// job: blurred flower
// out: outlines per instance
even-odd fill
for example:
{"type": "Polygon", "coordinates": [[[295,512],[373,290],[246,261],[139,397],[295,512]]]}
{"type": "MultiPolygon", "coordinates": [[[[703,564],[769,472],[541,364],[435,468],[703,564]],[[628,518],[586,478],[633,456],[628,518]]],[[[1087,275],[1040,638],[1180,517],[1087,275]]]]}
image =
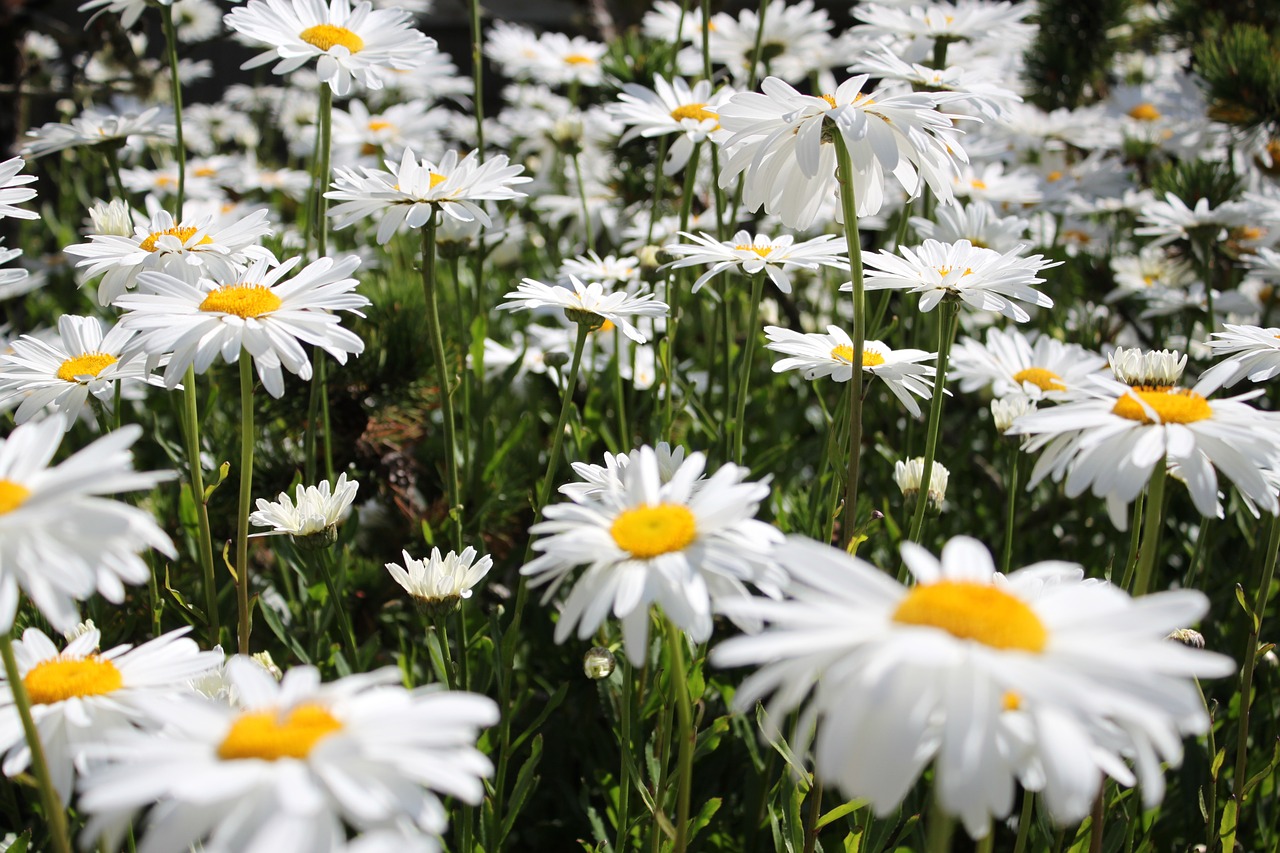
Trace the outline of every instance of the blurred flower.
{"type": "MultiPolygon", "coordinates": [[[[103,145],[141,146],[145,141],[174,142],[176,130],[171,117],[158,106],[118,113],[90,106],[69,123],[50,122],[28,132],[23,141],[22,154],[34,158],[75,147],[89,147],[103,145]]],[[[138,2],[139,11],[145,6],[145,2],[138,2]]]]}
{"type": "Polygon", "coordinates": [[[826,266],[848,271],[847,250],[844,239],[828,234],[796,243],[792,234],[771,238],[762,234],[752,235],[744,230],[736,233],[730,241],[720,242],[707,233],[678,232],[680,236],[690,239],[694,244],[669,243],[662,250],[681,259],[667,264],[667,268],[680,268],[702,265],[711,265],[695,282],[691,291],[696,292],[713,277],[723,271],[735,269],[746,275],[757,275],[763,271],[780,291],[787,294],[792,292],[791,280],[787,274],[787,269],[804,269],[814,271],[826,266]]]}
{"type": "MultiPolygon", "coordinates": [[[[905,499],[910,502],[918,497],[924,473],[924,457],[895,461],[894,479],[905,499]]],[[[939,462],[935,460],[930,478],[928,497],[931,509],[939,512],[945,499],[949,478],[949,470],[939,462]]]]}
{"type": "Polygon", "coordinates": [[[34,175],[19,175],[26,162],[20,157],[14,157],[0,163],[0,220],[9,217],[24,219],[38,219],[40,214],[13,206],[28,201],[36,196],[36,190],[25,186],[37,180],[34,175]]]}
{"type": "Polygon", "coordinates": [[[512,291],[503,295],[508,301],[499,305],[497,310],[529,310],[541,308],[558,308],[563,310],[570,321],[598,329],[606,322],[614,322],[632,341],[645,344],[646,338],[631,321],[638,317],[665,317],[670,309],[666,303],[656,300],[653,294],[634,296],[622,290],[605,293],[602,283],[594,282],[586,285],[571,275],[568,281],[572,288],[546,284],[526,278],[512,291]]]}
{"type": "Polygon", "coordinates": [[[710,80],[699,80],[691,87],[684,78],[674,77],[670,81],[658,74],[654,79],[653,90],[634,83],[624,84],[622,93],[618,95],[619,103],[608,105],[609,113],[629,127],[620,140],[620,145],[636,137],[653,138],[674,134],[680,134],[671,144],[662,170],[665,174],[672,175],[684,168],[694,148],[720,129],[718,108],[733,92],[724,86],[712,93],[710,80]]]}

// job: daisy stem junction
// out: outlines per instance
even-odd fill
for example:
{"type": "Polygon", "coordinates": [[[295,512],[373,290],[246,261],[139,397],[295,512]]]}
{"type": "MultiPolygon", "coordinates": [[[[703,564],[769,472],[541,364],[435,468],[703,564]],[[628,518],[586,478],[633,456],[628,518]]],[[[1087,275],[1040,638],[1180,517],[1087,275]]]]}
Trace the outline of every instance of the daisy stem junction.
{"type": "Polygon", "coordinates": [[[181,222],[183,217],[185,186],[186,156],[183,132],[182,103],[182,94],[177,47],[177,38],[173,18],[172,4],[160,4],[164,36],[166,43],[170,77],[171,98],[174,112],[175,128],[175,152],[178,172],[174,216],[175,222],[181,222]]]}
{"type": "Polygon", "coordinates": [[[438,375],[439,395],[444,422],[446,453],[446,492],[448,503],[447,515],[453,525],[455,549],[462,550],[462,509],[460,504],[456,427],[453,410],[451,373],[447,364],[439,315],[436,268],[436,224],[437,211],[433,210],[421,230],[422,254],[421,272],[425,303],[428,334],[438,375]]]}
{"type": "Polygon", "coordinates": [[[254,451],[255,445],[253,398],[254,379],[252,357],[247,350],[242,350],[240,356],[241,446],[239,502],[238,506],[236,550],[236,579],[238,614],[238,652],[244,656],[250,653],[251,615],[249,590],[248,541],[249,516],[251,507],[254,451]]]}
{"type": "Polygon", "coordinates": [[[935,379],[932,394],[926,446],[919,490],[909,533],[910,541],[919,543],[921,538],[938,443],[948,361],[950,348],[956,332],[960,307],[957,299],[947,297],[940,304],[938,351],[935,379]]]}
{"type": "Polygon", "coordinates": [[[866,306],[863,269],[852,162],[846,142],[837,128],[831,134],[837,153],[837,176],[839,181],[847,250],[849,254],[852,286],[853,316],[850,394],[848,458],[845,485],[844,510],[841,527],[841,544],[847,547],[856,527],[859,471],[862,439],[863,387],[863,368],[866,328],[866,306]]]}
{"type": "Polygon", "coordinates": [[[182,421],[188,461],[191,496],[197,518],[198,553],[202,571],[209,645],[213,647],[220,642],[220,623],[218,611],[216,582],[211,534],[200,453],[200,425],[196,392],[196,377],[193,365],[187,367],[183,382],[183,395],[184,411],[182,421]]]}
{"type": "Polygon", "coordinates": [[[1163,454],[1153,468],[1151,478],[1147,487],[1146,507],[1138,563],[1131,593],[1135,598],[1147,594],[1159,549],[1161,528],[1163,521],[1164,488],[1167,477],[1167,462],[1163,454]]]}

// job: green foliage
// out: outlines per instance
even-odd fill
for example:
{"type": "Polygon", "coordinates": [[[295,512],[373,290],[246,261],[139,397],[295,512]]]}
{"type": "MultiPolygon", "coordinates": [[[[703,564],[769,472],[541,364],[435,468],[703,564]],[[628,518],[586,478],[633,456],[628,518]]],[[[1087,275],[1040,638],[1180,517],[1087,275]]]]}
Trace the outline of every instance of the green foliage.
{"type": "Polygon", "coordinates": [[[1248,24],[1235,24],[1225,31],[1197,45],[1194,52],[1198,72],[1205,81],[1213,118],[1246,129],[1264,126],[1274,132],[1280,129],[1280,42],[1277,38],[1280,28],[1269,32],[1259,26],[1248,24]]]}
{"type": "Polygon", "coordinates": [[[1038,35],[1027,53],[1024,78],[1030,94],[1028,100],[1046,110],[1077,107],[1102,95],[1107,91],[1110,65],[1118,45],[1114,32],[1124,21],[1130,0],[1042,0],[1036,20],[1039,25],[1038,35]]]}

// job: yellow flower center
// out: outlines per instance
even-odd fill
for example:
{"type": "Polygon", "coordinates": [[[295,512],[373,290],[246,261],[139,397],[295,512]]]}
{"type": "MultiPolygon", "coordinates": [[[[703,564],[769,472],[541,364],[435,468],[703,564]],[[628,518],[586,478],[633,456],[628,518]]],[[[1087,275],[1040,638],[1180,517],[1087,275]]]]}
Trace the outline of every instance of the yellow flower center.
{"type": "MultiPolygon", "coordinates": [[[[173,236],[185,245],[199,229],[192,227],[173,227],[162,231],[154,232],[142,240],[139,247],[148,252],[155,252],[160,238],[164,236],[173,236]]],[[[214,242],[207,234],[200,239],[197,245],[204,245],[214,242]]]]}
{"type": "Polygon", "coordinates": [[[767,258],[775,248],[771,246],[760,246],[752,244],[737,244],[733,248],[738,251],[748,251],[753,252],[763,258],[767,258]]]}
{"type": "Polygon", "coordinates": [[[305,42],[314,46],[323,51],[328,51],[337,45],[346,49],[349,53],[354,54],[362,50],[365,46],[362,38],[347,28],[329,24],[320,24],[306,29],[298,36],[305,42]]]}
{"type": "Polygon", "coordinates": [[[1020,710],[1022,706],[1022,698],[1016,691],[1006,691],[1002,698],[1002,709],[1005,711],[1013,711],[1020,710]]]}
{"type": "Polygon", "coordinates": [[[824,94],[820,96],[828,103],[831,108],[836,109],[837,103],[833,95],[829,94],[824,94]]]}
{"type": "Polygon", "coordinates": [[[1045,391],[1064,391],[1068,389],[1061,381],[1060,375],[1046,369],[1035,367],[1031,367],[1014,374],[1013,378],[1016,383],[1030,383],[1045,391]]]}
{"type": "Polygon", "coordinates": [[[76,697],[105,695],[123,687],[122,675],[111,661],[102,659],[95,654],[81,659],[53,659],[40,662],[23,677],[23,683],[32,704],[52,704],[76,697]]]}
{"type": "Polygon", "coordinates": [[[199,177],[213,177],[217,175],[217,170],[209,166],[205,166],[194,169],[192,175],[199,177]]]}
{"type": "Polygon", "coordinates": [[[623,511],[614,521],[610,529],[610,533],[617,546],[638,559],[647,559],[683,549],[696,539],[696,521],[692,512],[683,504],[665,504],[646,505],[623,511]]]}
{"type": "Polygon", "coordinates": [[[1155,105],[1149,102],[1144,102],[1130,109],[1127,114],[1132,118],[1139,121],[1149,122],[1159,119],[1162,115],[1155,105]]]}
{"type": "Polygon", "coordinates": [[[1059,170],[1052,171],[1046,176],[1046,180],[1051,183],[1057,182],[1064,177],[1064,173],[1059,170]]]}
{"type": "Polygon", "coordinates": [[[199,306],[199,310],[206,312],[232,314],[244,319],[255,318],[276,310],[282,305],[282,300],[270,289],[260,284],[241,284],[222,287],[209,293],[199,306]]]}
{"type": "Polygon", "coordinates": [[[983,190],[987,189],[987,185],[985,181],[976,178],[969,181],[970,185],[973,189],[983,190]]]}
{"type": "MultiPolygon", "coordinates": [[[[936,268],[940,275],[945,278],[947,276],[953,271],[953,267],[944,266],[936,268]]],[[[963,276],[972,274],[973,272],[971,268],[966,268],[962,275],[963,276]]]]}
{"type": "Polygon", "coordinates": [[[972,640],[997,649],[1041,653],[1047,644],[1048,632],[1036,613],[1023,601],[993,585],[962,581],[941,581],[933,584],[915,586],[902,600],[891,618],[897,623],[939,628],[962,640],[972,640]]]}
{"type": "Polygon", "coordinates": [[[571,54],[564,57],[564,63],[572,65],[594,65],[596,61],[592,58],[582,54],[571,54]]]}
{"type": "Polygon", "coordinates": [[[68,359],[61,364],[56,373],[57,378],[67,382],[77,383],[81,381],[76,377],[87,375],[95,377],[104,369],[118,361],[118,357],[104,353],[87,353],[76,357],[68,359]]]}
{"type": "Polygon", "coordinates": [[[693,119],[697,121],[712,120],[718,119],[718,114],[706,109],[706,105],[701,103],[693,103],[695,104],[682,105],[677,107],[671,111],[671,117],[677,121],[681,121],[685,119],[693,119]]]}
{"type": "Polygon", "coordinates": [[[255,759],[274,761],[284,758],[305,759],[318,742],[342,729],[343,724],[319,704],[305,704],[295,708],[283,717],[273,712],[254,712],[242,714],[233,724],[216,751],[221,760],[255,759]]]}
{"type": "MultiPolygon", "coordinates": [[[[841,344],[832,349],[831,353],[831,357],[836,360],[846,363],[852,364],[854,352],[851,346],[841,344]]],[[[878,366],[884,364],[884,357],[878,352],[863,349],[863,368],[878,366]]]]}
{"type": "Polygon", "coordinates": [[[16,510],[30,497],[30,491],[22,485],[6,479],[0,479],[0,516],[16,510]]]}
{"type": "Polygon", "coordinates": [[[432,171],[429,175],[429,187],[434,188],[447,180],[447,176],[432,171]]]}
{"type": "Polygon", "coordinates": [[[1175,388],[1160,388],[1149,386],[1132,387],[1130,393],[1116,401],[1111,413],[1119,416],[1146,424],[1161,423],[1191,423],[1212,417],[1213,411],[1207,400],[1192,390],[1175,388]],[[1146,410],[1139,404],[1139,399],[1155,413],[1157,419],[1152,419],[1146,410]]]}
{"type": "Polygon", "coordinates": [[[393,123],[381,120],[375,120],[368,122],[367,127],[368,131],[376,132],[388,129],[394,127],[393,123]]]}

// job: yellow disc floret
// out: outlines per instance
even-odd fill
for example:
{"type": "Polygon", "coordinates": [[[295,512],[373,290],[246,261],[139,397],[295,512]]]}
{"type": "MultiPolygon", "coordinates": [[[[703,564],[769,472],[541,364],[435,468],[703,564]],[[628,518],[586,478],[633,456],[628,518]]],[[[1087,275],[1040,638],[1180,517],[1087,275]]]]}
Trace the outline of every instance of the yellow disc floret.
{"type": "Polygon", "coordinates": [[[1205,398],[1191,390],[1173,387],[1163,388],[1146,386],[1132,388],[1130,392],[1116,401],[1111,413],[1122,417],[1147,424],[1162,423],[1190,423],[1210,418],[1214,412],[1205,398]],[[1140,403],[1145,403],[1151,412],[1144,408],[1140,403]],[[1153,412],[1156,418],[1150,417],[1153,412]]]}
{"type": "Polygon", "coordinates": [[[1128,116],[1136,120],[1147,122],[1154,121],[1162,117],[1161,113],[1155,105],[1149,102],[1145,102],[1137,105],[1128,111],[1128,116]]]}
{"type": "Polygon", "coordinates": [[[343,729],[342,723],[323,707],[316,704],[303,704],[282,715],[269,711],[246,713],[237,718],[217,749],[217,756],[223,760],[254,759],[274,761],[284,758],[305,759],[319,741],[343,729]]]}
{"type": "Polygon", "coordinates": [[[775,247],[769,246],[762,246],[751,244],[737,244],[733,248],[738,251],[749,251],[754,253],[763,258],[767,258],[772,252],[775,247]]]}
{"type": "Polygon", "coordinates": [[[699,103],[677,106],[672,112],[671,110],[671,117],[677,121],[681,121],[685,119],[693,119],[697,121],[712,120],[718,120],[719,117],[717,113],[707,110],[705,104],[699,103]]]}
{"type": "Polygon", "coordinates": [[[62,659],[57,658],[40,662],[23,677],[23,683],[32,704],[52,704],[72,698],[108,694],[123,687],[122,675],[113,663],[96,655],[83,658],[62,659]]]}
{"type": "Polygon", "coordinates": [[[433,189],[447,180],[447,176],[432,171],[429,175],[429,187],[433,189]]]}
{"type": "Polygon", "coordinates": [[[1048,632],[1038,616],[1025,602],[995,586],[967,581],[942,581],[913,588],[900,603],[892,617],[896,623],[939,628],[962,640],[972,640],[997,649],[1040,653],[1047,646],[1048,632]]]}
{"type": "Polygon", "coordinates": [[[5,479],[0,479],[0,515],[4,515],[17,509],[28,499],[31,493],[29,489],[15,482],[5,479]]]}
{"type": "MultiPolygon", "coordinates": [[[[160,238],[164,236],[175,236],[184,246],[199,229],[195,227],[173,227],[164,230],[152,233],[141,241],[139,248],[149,252],[155,252],[160,238]]],[[[206,235],[199,240],[197,245],[205,245],[213,242],[211,238],[206,235]]]]}
{"type": "Polygon", "coordinates": [[[1067,391],[1066,385],[1061,382],[1061,375],[1043,368],[1029,367],[1014,374],[1013,379],[1019,383],[1030,383],[1045,391],[1067,391]]]}
{"type": "Polygon", "coordinates": [[[323,51],[328,51],[336,46],[344,47],[349,53],[354,54],[362,50],[365,45],[361,37],[347,28],[330,24],[320,24],[306,29],[298,36],[305,42],[314,46],[323,51]]]}
{"type": "MultiPolygon", "coordinates": [[[[832,349],[831,357],[837,361],[852,364],[854,352],[851,346],[842,344],[832,349]]],[[[883,355],[879,352],[863,349],[863,368],[881,366],[885,362],[883,355]]]]}
{"type": "Polygon", "coordinates": [[[685,505],[664,503],[655,505],[645,505],[624,511],[617,516],[610,529],[610,534],[618,547],[639,559],[647,559],[683,549],[693,542],[697,533],[695,516],[685,505]]]}
{"type": "Polygon", "coordinates": [[[199,310],[206,312],[231,314],[244,319],[255,318],[276,310],[282,305],[282,300],[268,287],[257,284],[240,284],[222,287],[209,293],[199,306],[199,310]]]}
{"type": "Polygon", "coordinates": [[[591,57],[581,54],[569,54],[562,59],[566,64],[575,65],[594,65],[597,61],[591,57]]]}
{"type": "Polygon", "coordinates": [[[76,383],[81,382],[77,377],[86,375],[96,377],[102,370],[118,361],[116,356],[105,353],[86,353],[79,356],[65,360],[60,366],[56,373],[57,378],[67,382],[76,383]]]}

